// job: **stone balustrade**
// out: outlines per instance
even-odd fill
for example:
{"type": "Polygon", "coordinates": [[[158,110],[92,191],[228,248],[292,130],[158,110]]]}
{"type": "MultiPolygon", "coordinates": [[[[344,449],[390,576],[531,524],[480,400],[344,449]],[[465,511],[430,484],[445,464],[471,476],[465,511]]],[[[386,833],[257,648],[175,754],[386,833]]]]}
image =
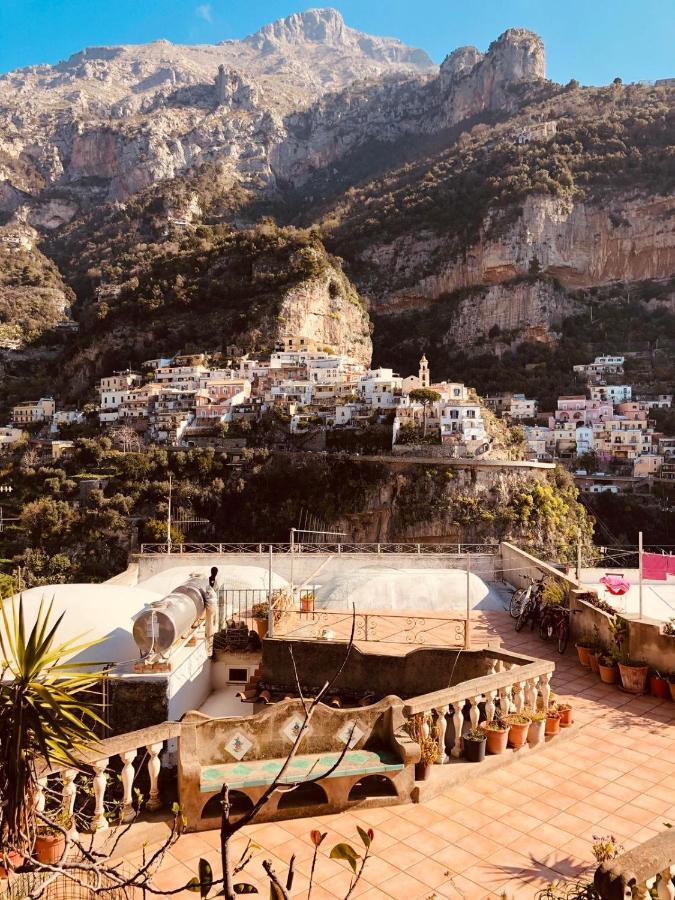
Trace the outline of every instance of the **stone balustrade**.
{"type": "Polygon", "coordinates": [[[502,716],[536,705],[539,695],[547,708],[550,694],[550,681],[555,668],[554,662],[488,649],[481,652],[492,663],[490,674],[464,681],[453,687],[416,697],[404,704],[403,713],[406,719],[423,712],[432,717],[438,741],[438,765],[447,762],[446,745],[447,719],[451,715],[454,728],[454,741],[450,752],[452,757],[458,758],[462,752],[461,738],[467,710],[472,729],[477,727],[480,720],[479,704],[484,703],[486,720],[491,721],[498,712],[502,716]]]}
{"type": "Polygon", "coordinates": [[[54,790],[54,780],[60,781],[61,804],[63,812],[72,822],[71,833],[76,834],[78,829],[77,814],[75,807],[79,779],[93,775],[94,812],[87,829],[93,832],[107,829],[109,824],[106,814],[106,792],[109,782],[108,771],[112,760],[119,759],[121,766],[122,795],[120,816],[121,822],[130,822],[137,816],[133,803],[134,784],[138,768],[147,756],[149,791],[144,807],[147,811],[155,811],[162,806],[159,788],[159,777],[161,769],[161,753],[168,739],[179,737],[182,725],[177,722],[166,722],[159,725],[102,740],[79,759],[80,765],[42,772],[38,784],[36,799],[36,809],[42,812],[46,805],[46,792],[54,790]]]}
{"type": "Polygon", "coordinates": [[[675,828],[671,828],[632,849],[613,860],[602,864],[596,871],[594,878],[594,886],[602,900],[623,900],[628,897],[637,900],[650,900],[654,895],[660,900],[675,900],[675,888],[671,880],[675,874],[675,828]]]}

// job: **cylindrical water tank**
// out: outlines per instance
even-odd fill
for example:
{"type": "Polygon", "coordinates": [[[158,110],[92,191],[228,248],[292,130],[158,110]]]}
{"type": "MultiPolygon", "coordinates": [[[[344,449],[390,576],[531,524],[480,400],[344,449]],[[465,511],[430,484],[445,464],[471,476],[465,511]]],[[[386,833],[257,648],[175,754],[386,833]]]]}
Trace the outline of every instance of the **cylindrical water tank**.
{"type": "Polygon", "coordinates": [[[143,657],[155,652],[160,655],[166,654],[174,643],[191,628],[194,622],[203,615],[205,606],[211,592],[206,578],[193,578],[178,587],[163,599],[152,604],[140,613],[133,624],[133,637],[143,657]]]}

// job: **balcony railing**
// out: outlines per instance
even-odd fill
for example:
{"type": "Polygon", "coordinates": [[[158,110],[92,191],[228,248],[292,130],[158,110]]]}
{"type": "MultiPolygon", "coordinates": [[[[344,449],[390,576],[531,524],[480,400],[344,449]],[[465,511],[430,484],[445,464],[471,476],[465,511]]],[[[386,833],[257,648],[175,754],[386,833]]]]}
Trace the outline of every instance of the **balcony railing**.
{"type": "Polygon", "coordinates": [[[670,828],[611,861],[603,863],[595,872],[594,885],[602,900],[624,900],[624,898],[636,898],[636,900],[650,900],[654,896],[662,900],[673,900],[675,896],[675,887],[672,880],[675,873],[675,828],[670,828]]]}
{"type": "MultiPolygon", "coordinates": [[[[431,543],[295,543],[292,547],[294,554],[322,553],[343,554],[389,554],[396,553],[420,555],[429,554],[448,554],[452,555],[481,554],[495,555],[499,553],[499,544],[431,543]]],[[[165,543],[142,543],[140,549],[141,555],[174,554],[238,554],[247,553],[263,555],[271,551],[275,553],[291,553],[290,543],[206,543],[174,543],[170,547],[165,543]]]]}

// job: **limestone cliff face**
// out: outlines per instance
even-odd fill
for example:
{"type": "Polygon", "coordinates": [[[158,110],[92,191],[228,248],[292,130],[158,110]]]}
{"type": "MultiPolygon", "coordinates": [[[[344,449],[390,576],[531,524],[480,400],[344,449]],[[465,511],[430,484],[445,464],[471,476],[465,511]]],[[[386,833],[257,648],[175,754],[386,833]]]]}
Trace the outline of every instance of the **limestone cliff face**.
{"type": "Polygon", "coordinates": [[[277,320],[277,339],[282,340],[287,337],[302,338],[317,342],[318,345],[334,348],[369,366],[372,356],[372,344],[370,334],[368,314],[352,287],[341,272],[334,270],[325,275],[291,288],[283,297],[277,320]]]}
{"type": "Polygon", "coordinates": [[[382,272],[390,287],[371,302],[380,315],[425,307],[443,301],[443,296],[468,288],[482,288],[459,299],[449,338],[471,343],[496,326],[503,330],[521,330],[534,326],[549,327],[555,320],[572,311],[573,305],[567,294],[547,282],[532,282],[526,277],[534,272],[556,279],[564,289],[586,288],[619,282],[669,278],[675,270],[675,233],[671,227],[675,208],[674,197],[616,196],[604,204],[578,203],[535,195],[527,198],[516,221],[504,228],[501,213],[494,213],[484,222],[479,239],[459,254],[448,251],[441,236],[403,237],[388,245],[370,247],[363,257],[382,272]],[[396,280],[409,282],[404,288],[396,288],[396,280]],[[431,268],[432,274],[419,274],[431,268]]]}

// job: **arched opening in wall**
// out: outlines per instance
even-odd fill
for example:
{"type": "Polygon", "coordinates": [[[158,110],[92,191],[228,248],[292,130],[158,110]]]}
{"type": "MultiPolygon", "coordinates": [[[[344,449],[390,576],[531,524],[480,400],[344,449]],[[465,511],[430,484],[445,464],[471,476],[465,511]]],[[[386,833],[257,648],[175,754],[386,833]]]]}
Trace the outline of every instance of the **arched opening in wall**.
{"type": "MultiPolygon", "coordinates": [[[[243,792],[235,790],[230,790],[229,796],[231,806],[230,815],[231,820],[235,821],[253,808],[253,801],[243,792]]],[[[220,795],[210,798],[203,808],[201,815],[201,819],[220,818],[222,810],[220,802],[220,795]]]]}
{"type": "Polygon", "coordinates": [[[326,804],[328,803],[327,795],[322,787],[315,782],[301,784],[295,789],[286,793],[281,794],[277,807],[279,810],[326,804]]]}
{"type": "Polygon", "coordinates": [[[363,778],[352,786],[348,798],[349,801],[361,801],[370,798],[397,797],[398,795],[396,788],[392,781],[387,777],[383,775],[370,775],[363,778]]]}

